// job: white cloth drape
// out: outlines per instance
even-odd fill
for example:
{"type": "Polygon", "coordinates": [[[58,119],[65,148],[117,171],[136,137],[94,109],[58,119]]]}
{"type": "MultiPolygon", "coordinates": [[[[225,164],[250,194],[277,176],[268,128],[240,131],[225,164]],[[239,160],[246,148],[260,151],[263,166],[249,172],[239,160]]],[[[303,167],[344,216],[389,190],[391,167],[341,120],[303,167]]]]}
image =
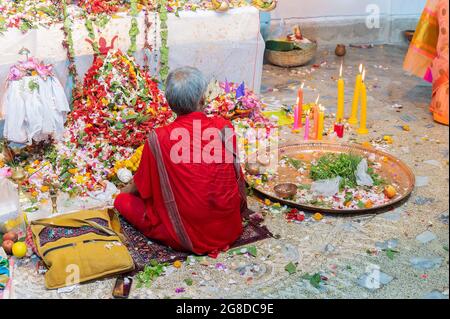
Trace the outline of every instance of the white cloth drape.
{"type": "Polygon", "coordinates": [[[64,130],[64,125],[66,116],[70,109],[64,90],[59,81],[55,77],[50,77],[45,80],[38,76],[28,76],[16,81],[12,81],[8,83],[2,102],[3,114],[5,122],[3,135],[8,140],[12,142],[27,144],[31,144],[33,140],[38,141],[46,140],[50,136],[58,140],[62,137],[64,130]],[[38,84],[33,90],[31,82],[38,84]]]}

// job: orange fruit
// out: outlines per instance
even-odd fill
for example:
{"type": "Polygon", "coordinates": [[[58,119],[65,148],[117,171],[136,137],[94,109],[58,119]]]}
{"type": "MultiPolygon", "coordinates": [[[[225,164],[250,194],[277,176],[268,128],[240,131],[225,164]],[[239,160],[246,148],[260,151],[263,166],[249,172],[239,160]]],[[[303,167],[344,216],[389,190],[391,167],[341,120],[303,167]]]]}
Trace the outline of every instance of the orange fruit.
{"type": "Polygon", "coordinates": [[[27,245],[23,242],[15,242],[12,247],[12,251],[13,255],[17,258],[24,258],[22,257],[26,256],[27,250],[27,245]]]}
{"type": "Polygon", "coordinates": [[[384,194],[390,199],[396,196],[397,192],[395,188],[391,185],[389,185],[384,188],[384,194]]]}

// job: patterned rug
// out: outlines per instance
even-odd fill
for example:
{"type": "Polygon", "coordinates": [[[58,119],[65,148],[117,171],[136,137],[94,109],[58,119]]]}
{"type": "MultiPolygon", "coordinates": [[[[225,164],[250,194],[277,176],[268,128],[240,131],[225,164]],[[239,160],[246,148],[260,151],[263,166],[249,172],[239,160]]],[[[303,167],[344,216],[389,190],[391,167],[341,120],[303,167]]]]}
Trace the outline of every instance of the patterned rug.
{"type": "MultiPolygon", "coordinates": [[[[178,260],[186,260],[189,254],[175,251],[168,247],[156,242],[151,241],[121,217],[120,218],[122,231],[126,239],[126,245],[136,265],[136,270],[142,270],[151,260],[155,260],[160,263],[171,262],[178,260]]],[[[268,238],[272,236],[271,232],[265,227],[256,223],[250,222],[244,228],[243,234],[241,236],[231,247],[234,248],[253,243],[268,238]]]]}

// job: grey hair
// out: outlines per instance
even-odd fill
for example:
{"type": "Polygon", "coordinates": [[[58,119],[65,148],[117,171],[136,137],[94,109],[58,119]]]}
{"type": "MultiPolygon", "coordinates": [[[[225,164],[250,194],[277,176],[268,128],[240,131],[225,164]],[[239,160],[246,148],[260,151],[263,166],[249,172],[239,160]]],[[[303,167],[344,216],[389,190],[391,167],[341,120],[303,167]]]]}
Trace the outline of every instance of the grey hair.
{"type": "Polygon", "coordinates": [[[173,70],[168,76],[166,83],[166,98],[172,110],[179,115],[188,114],[197,111],[204,96],[207,86],[207,82],[202,73],[198,69],[191,67],[184,67],[173,70]]]}

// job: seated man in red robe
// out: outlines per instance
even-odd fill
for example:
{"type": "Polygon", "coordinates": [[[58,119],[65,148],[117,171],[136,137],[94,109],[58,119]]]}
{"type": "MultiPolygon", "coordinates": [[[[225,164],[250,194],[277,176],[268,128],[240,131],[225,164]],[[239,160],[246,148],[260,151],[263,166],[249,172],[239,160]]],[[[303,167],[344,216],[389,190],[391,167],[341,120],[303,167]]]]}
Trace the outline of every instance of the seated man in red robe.
{"type": "Polygon", "coordinates": [[[230,121],[217,117],[208,117],[203,113],[204,96],[207,84],[201,72],[193,68],[185,67],[174,71],[168,76],[166,87],[166,97],[171,108],[177,115],[176,120],[168,126],[158,128],[150,134],[148,142],[144,147],[140,165],[132,183],[126,187],[116,199],[114,205],[123,217],[149,238],[163,243],[177,250],[187,251],[199,254],[207,254],[227,249],[242,233],[241,211],[246,212],[245,187],[236,154],[236,142],[230,121]]]}

